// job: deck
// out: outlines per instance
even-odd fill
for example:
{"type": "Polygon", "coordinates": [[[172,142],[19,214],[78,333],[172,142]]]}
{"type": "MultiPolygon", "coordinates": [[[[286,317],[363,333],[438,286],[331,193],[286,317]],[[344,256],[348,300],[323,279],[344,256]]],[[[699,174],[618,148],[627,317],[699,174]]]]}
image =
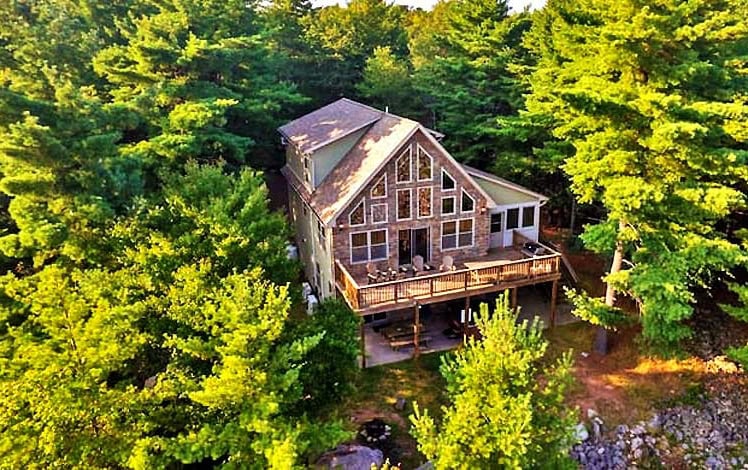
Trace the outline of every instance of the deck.
{"type": "Polygon", "coordinates": [[[486,256],[473,260],[466,261],[454,271],[438,272],[433,274],[427,273],[407,278],[371,284],[367,283],[366,279],[355,279],[337,259],[335,265],[336,286],[352,309],[362,315],[366,315],[411,307],[417,304],[423,305],[545,282],[556,281],[561,277],[560,270],[561,255],[547,247],[548,255],[527,257],[518,248],[512,248],[490,251],[486,256]]]}

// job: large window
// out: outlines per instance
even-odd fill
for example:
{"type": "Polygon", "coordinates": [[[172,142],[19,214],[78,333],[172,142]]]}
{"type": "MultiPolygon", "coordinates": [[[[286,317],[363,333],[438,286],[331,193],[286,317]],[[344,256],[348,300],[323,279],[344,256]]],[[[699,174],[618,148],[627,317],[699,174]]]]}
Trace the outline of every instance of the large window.
{"type": "Polygon", "coordinates": [[[418,218],[427,218],[432,216],[432,187],[422,187],[418,189],[418,218]]]}
{"type": "Polygon", "coordinates": [[[442,169],[441,175],[442,173],[441,189],[444,191],[450,191],[456,189],[456,182],[447,171],[446,169],[442,169]]]}
{"type": "Polygon", "coordinates": [[[371,261],[383,260],[387,258],[387,230],[378,230],[374,231],[351,233],[351,263],[359,263],[371,261]]]}
{"type": "Polygon", "coordinates": [[[441,215],[450,215],[455,214],[455,196],[450,196],[448,197],[443,197],[441,200],[441,215]]]}
{"type": "Polygon", "coordinates": [[[475,201],[463,188],[462,192],[461,203],[461,212],[473,212],[475,207],[475,201]]]}
{"type": "Polygon", "coordinates": [[[412,178],[411,177],[411,149],[409,148],[396,160],[396,182],[401,183],[410,182],[412,178]]]}
{"type": "Polygon", "coordinates": [[[417,148],[417,169],[418,181],[429,181],[433,179],[432,164],[433,164],[432,157],[419,145],[417,148]]]}
{"type": "Polygon", "coordinates": [[[381,198],[386,197],[387,193],[386,184],[386,172],[374,185],[371,190],[371,197],[376,199],[377,198],[381,198]]]}
{"type": "Polygon", "coordinates": [[[365,225],[365,212],[364,201],[362,200],[352,211],[349,216],[349,224],[352,226],[365,225]]]}
{"type": "Polygon", "coordinates": [[[535,206],[530,206],[528,207],[524,207],[522,213],[522,227],[529,227],[534,226],[535,212],[535,206]]]}
{"type": "Polygon", "coordinates": [[[474,231],[474,223],[473,219],[463,219],[456,221],[442,222],[442,227],[441,242],[442,250],[446,250],[460,248],[469,247],[473,245],[474,231]]]}
{"type": "Polygon", "coordinates": [[[406,220],[411,218],[411,201],[412,189],[403,189],[397,191],[397,220],[406,220]]]}
{"type": "Polygon", "coordinates": [[[516,229],[519,225],[519,208],[513,208],[507,210],[507,215],[506,226],[507,230],[516,229]]]}
{"type": "Polygon", "coordinates": [[[387,204],[375,204],[371,205],[371,223],[374,224],[387,223],[387,204]]]}

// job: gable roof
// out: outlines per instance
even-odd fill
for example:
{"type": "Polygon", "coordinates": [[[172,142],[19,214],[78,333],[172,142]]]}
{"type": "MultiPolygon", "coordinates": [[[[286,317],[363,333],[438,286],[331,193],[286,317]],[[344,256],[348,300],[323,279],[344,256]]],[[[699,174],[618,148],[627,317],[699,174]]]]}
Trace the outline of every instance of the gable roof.
{"type": "Polygon", "coordinates": [[[278,130],[283,136],[291,142],[303,153],[310,153],[343,137],[374,123],[381,118],[384,113],[373,108],[346,98],[342,98],[282,126],[278,130]]]}
{"type": "Polygon", "coordinates": [[[310,204],[312,208],[325,224],[330,223],[383,167],[401,146],[405,140],[409,139],[421,126],[417,122],[385,113],[361,138],[356,144],[324,179],[312,194],[310,204]]]}
{"type": "Polygon", "coordinates": [[[496,205],[501,205],[520,204],[526,202],[537,201],[544,202],[548,200],[548,197],[530,190],[522,186],[504,179],[497,176],[466,165],[461,165],[470,177],[480,186],[486,191],[496,205]]]}

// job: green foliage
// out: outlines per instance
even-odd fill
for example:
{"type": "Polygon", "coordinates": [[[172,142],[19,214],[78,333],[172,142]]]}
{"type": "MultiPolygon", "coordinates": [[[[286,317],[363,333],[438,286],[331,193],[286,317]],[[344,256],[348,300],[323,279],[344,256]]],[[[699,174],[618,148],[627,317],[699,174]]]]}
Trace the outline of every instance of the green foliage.
{"type": "Polygon", "coordinates": [[[1,285],[0,322],[5,325],[0,338],[0,380],[5,391],[0,402],[0,456],[13,467],[39,466],[160,468],[189,463],[222,465],[246,468],[291,468],[308,453],[333,444],[345,435],[339,427],[297,414],[307,385],[301,377],[315,348],[343,352],[343,334],[326,336],[318,326],[290,333],[288,288],[269,283],[266,278],[289,278],[297,267],[285,259],[285,228],[281,216],[267,212],[265,190],[258,175],[248,169],[235,176],[224,176],[218,168],[189,165],[184,176],[166,175],[163,197],[140,201],[137,211],[117,223],[110,245],[114,251],[106,268],[81,269],[52,264],[27,277],[6,274],[1,285]],[[262,268],[274,271],[266,277],[262,268]]]}
{"type": "Polygon", "coordinates": [[[356,96],[355,84],[361,81],[367,59],[371,56],[377,47],[389,47],[396,57],[405,57],[407,53],[407,44],[404,23],[406,8],[393,5],[383,0],[352,0],[345,6],[334,5],[319,9],[302,19],[305,40],[315,61],[314,67],[301,90],[323,103],[342,96],[356,96]]]}
{"type": "MultiPolygon", "coordinates": [[[[266,148],[274,149],[270,131],[281,122],[277,117],[286,105],[300,102],[301,98],[292,85],[279,81],[274,73],[274,56],[262,41],[256,12],[252,4],[241,0],[218,1],[210,0],[176,0],[164,1],[149,0],[148,4],[153,13],[134,20],[132,27],[120,29],[125,43],[112,45],[98,54],[94,62],[95,70],[114,86],[111,92],[115,103],[138,111],[140,120],[130,132],[146,134],[147,138],[130,143],[125,150],[127,154],[136,156],[144,161],[163,165],[175,161],[183,163],[187,160],[214,161],[221,159],[234,165],[247,161],[247,151],[253,143],[262,142],[266,148]]],[[[250,162],[259,167],[266,162],[257,155],[250,162]]]]}
{"type": "MultiPolygon", "coordinates": [[[[729,287],[738,297],[737,301],[735,305],[728,305],[724,304],[720,306],[729,314],[741,321],[748,322],[748,286],[733,283],[729,287]]],[[[748,345],[741,347],[734,347],[727,350],[727,355],[733,360],[741,364],[746,369],[748,369],[748,345]]]]}
{"type": "Polygon", "coordinates": [[[356,87],[360,95],[366,98],[371,105],[382,109],[389,108],[390,112],[405,116],[416,116],[420,107],[418,101],[419,96],[414,87],[409,67],[406,61],[395,56],[390,47],[377,47],[374,51],[372,56],[367,59],[363,74],[363,80],[356,87]]]}
{"type": "Polygon", "coordinates": [[[585,237],[597,251],[621,244],[631,268],[607,277],[612,285],[636,298],[642,306],[643,335],[648,342],[670,349],[690,333],[683,321],[691,315],[693,298],[689,287],[708,283],[714,273],[724,272],[745,260],[745,252],[718,229],[718,223],[745,203],[744,185],[748,178],[747,162],[748,124],[744,97],[748,80],[743,59],[748,46],[748,6],[744,0],[679,2],[657,1],[644,6],[632,1],[587,0],[580,2],[558,0],[537,14],[527,44],[539,58],[527,104],[531,114],[553,117],[553,135],[572,144],[576,153],[563,164],[579,203],[601,203],[609,213],[602,227],[588,228],[585,237]]]}
{"type": "Polygon", "coordinates": [[[485,168],[490,166],[496,158],[497,150],[521,146],[513,135],[502,135],[498,132],[497,117],[514,115],[522,104],[522,88],[512,70],[513,64],[519,64],[526,60],[520,39],[530,25],[529,16],[522,14],[509,16],[506,1],[480,0],[468,2],[449,1],[437,6],[429,19],[422,19],[411,25],[411,47],[414,51],[415,81],[436,116],[435,128],[449,136],[448,145],[458,159],[485,168]]]}
{"type": "Polygon", "coordinates": [[[300,410],[312,416],[325,417],[331,405],[337,404],[351,392],[351,385],[360,370],[357,361],[359,353],[359,330],[361,319],[341,299],[327,299],[320,304],[317,311],[311,318],[301,322],[296,330],[291,333],[293,337],[320,337],[320,341],[304,358],[304,365],[300,373],[304,399],[300,404],[300,410]]]}
{"type": "Polygon", "coordinates": [[[557,468],[575,468],[567,454],[573,438],[574,413],[564,405],[564,395],[571,381],[571,357],[567,354],[550,366],[544,360],[548,343],[543,339],[539,321],[517,323],[517,315],[509,309],[507,296],[503,296],[497,303],[495,312],[489,314],[487,305],[482,305],[476,321],[483,340],[470,339],[464,348],[444,358],[441,371],[447,381],[447,392],[452,404],[443,408],[443,419],[439,424],[425,411],[415,406],[415,413],[411,418],[419,448],[438,468],[525,468],[534,467],[557,468]]]}
{"type": "Polygon", "coordinates": [[[583,320],[595,325],[603,326],[607,329],[615,329],[629,320],[620,309],[606,305],[604,299],[591,297],[583,291],[577,291],[565,287],[564,291],[567,298],[573,307],[572,313],[583,320]]]}

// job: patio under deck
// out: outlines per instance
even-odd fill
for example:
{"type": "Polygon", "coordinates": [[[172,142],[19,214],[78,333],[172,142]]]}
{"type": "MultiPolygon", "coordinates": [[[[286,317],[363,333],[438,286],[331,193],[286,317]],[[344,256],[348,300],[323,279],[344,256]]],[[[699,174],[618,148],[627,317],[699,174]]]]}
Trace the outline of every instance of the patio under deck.
{"type": "MultiPolygon", "coordinates": [[[[414,346],[393,349],[382,331],[388,322],[376,324],[366,324],[363,328],[363,343],[365,356],[361,362],[361,366],[370,367],[400,362],[413,359],[416,353],[414,346]]],[[[446,330],[455,325],[449,323],[452,316],[446,304],[436,304],[431,306],[430,313],[421,316],[420,320],[422,324],[422,335],[428,335],[430,339],[426,344],[420,344],[418,354],[425,354],[456,349],[463,344],[464,338],[461,334],[456,337],[445,334],[446,330]]],[[[548,294],[548,289],[541,286],[528,286],[518,289],[517,304],[519,310],[518,321],[532,321],[537,315],[543,324],[543,328],[551,327],[550,308],[551,299],[548,294]]],[[[571,314],[571,305],[562,302],[557,308],[558,312],[555,319],[555,325],[562,325],[580,321],[571,314]]],[[[406,310],[393,321],[413,324],[413,312],[406,310]]],[[[493,309],[493,295],[488,299],[483,300],[493,309]]],[[[475,302],[471,308],[476,308],[475,302]]]]}

